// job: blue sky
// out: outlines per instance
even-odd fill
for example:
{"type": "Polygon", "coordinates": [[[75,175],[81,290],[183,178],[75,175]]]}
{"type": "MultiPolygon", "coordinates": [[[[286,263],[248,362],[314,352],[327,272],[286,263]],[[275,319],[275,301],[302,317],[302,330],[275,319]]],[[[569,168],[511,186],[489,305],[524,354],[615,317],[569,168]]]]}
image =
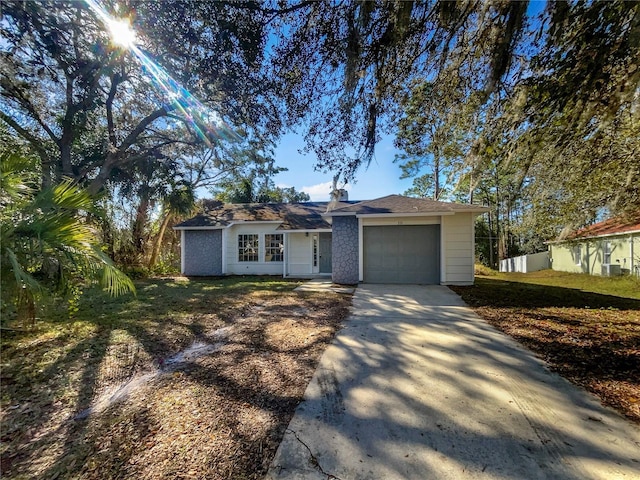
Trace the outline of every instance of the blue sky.
{"type": "MultiPolygon", "coordinates": [[[[278,186],[293,187],[310,195],[312,201],[328,201],[332,180],[332,174],[315,171],[316,157],[312,154],[303,155],[298,152],[303,146],[303,135],[291,133],[283,136],[275,152],[276,166],[285,167],[289,170],[274,177],[274,181],[278,186]]],[[[391,194],[401,194],[411,186],[412,179],[399,180],[401,172],[398,165],[392,162],[396,153],[392,137],[384,137],[376,146],[374,159],[368,169],[361,168],[356,175],[356,183],[346,185],[350,200],[360,200],[371,199],[391,194]]]]}

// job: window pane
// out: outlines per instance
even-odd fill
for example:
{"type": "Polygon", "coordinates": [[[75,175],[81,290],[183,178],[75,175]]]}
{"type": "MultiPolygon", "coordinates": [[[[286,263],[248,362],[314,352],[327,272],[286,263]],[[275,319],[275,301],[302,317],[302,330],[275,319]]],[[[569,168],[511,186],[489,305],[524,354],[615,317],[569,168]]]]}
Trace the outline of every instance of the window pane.
{"type": "Polygon", "coordinates": [[[580,245],[576,245],[578,246],[574,246],[574,255],[575,265],[581,265],[582,262],[581,247],[580,245]]]}
{"type": "Polygon", "coordinates": [[[265,234],[265,262],[283,262],[283,252],[284,248],[283,241],[283,234],[265,234]]]}
{"type": "Polygon", "coordinates": [[[257,262],[259,249],[258,236],[257,234],[239,234],[238,237],[238,260],[241,262],[257,262]]]}

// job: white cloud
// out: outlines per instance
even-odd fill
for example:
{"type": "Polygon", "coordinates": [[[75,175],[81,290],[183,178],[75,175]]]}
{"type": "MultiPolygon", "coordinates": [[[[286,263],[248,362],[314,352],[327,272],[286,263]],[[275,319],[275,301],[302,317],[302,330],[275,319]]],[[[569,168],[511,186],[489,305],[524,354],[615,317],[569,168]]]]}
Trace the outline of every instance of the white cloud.
{"type": "Polygon", "coordinates": [[[330,181],[321,183],[310,186],[303,186],[300,190],[306,193],[311,197],[311,201],[329,201],[330,197],[330,193],[332,188],[332,182],[330,181]]]}

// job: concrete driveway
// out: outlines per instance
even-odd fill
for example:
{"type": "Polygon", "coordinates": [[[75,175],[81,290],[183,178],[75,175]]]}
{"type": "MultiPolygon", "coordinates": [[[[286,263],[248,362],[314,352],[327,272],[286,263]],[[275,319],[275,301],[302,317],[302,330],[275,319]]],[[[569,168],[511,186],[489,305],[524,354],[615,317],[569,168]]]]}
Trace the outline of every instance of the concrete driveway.
{"type": "Polygon", "coordinates": [[[267,479],[281,479],[595,479],[640,478],[640,429],[587,394],[545,368],[544,363],[477,317],[451,290],[438,286],[361,285],[355,292],[351,317],[324,354],[271,465],[267,479]]]}

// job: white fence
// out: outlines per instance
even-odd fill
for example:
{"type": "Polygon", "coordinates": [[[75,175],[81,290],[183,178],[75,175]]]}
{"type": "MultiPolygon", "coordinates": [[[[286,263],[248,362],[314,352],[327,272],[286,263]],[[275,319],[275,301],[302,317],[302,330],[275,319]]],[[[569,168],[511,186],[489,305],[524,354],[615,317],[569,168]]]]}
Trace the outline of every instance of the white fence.
{"type": "Polygon", "coordinates": [[[543,252],[539,253],[526,255],[505,259],[500,261],[499,270],[501,272],[518,272],[522,273],[533,272],[550,268],[549,256],[548,252],[543,252]]]}

